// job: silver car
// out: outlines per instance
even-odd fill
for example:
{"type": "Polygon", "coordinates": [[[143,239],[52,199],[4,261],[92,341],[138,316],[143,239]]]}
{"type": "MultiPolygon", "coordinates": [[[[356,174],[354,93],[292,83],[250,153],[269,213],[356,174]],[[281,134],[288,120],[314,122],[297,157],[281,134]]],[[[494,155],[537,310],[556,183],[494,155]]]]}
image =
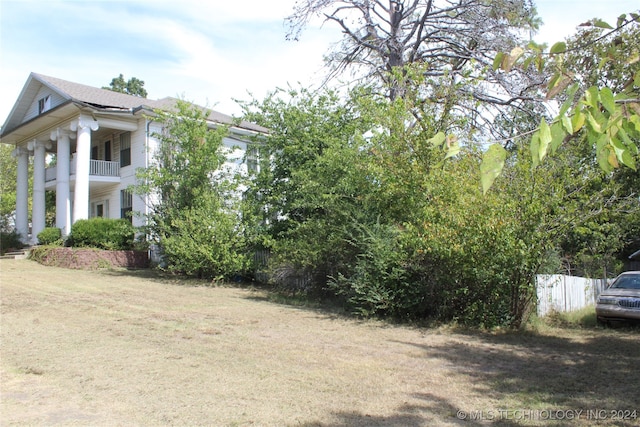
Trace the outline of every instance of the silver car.
{"type": "Polygon", "coordinates": [[[606,323],[610,320],[627,320],[640,321],[640,271],[629,271],[618,276],[611,285],[599,295],[596,305],[596,314],[599,322],[606,323]]]}

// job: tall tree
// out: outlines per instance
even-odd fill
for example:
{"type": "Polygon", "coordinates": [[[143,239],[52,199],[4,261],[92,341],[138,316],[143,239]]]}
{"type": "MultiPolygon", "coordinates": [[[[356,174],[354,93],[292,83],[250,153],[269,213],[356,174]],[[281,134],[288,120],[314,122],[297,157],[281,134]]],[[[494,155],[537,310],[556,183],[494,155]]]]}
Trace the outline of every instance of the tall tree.
{"type": "Polygon", "coordinates": [[[159,141],[157,149],[152,152],[153,162],[147,169],[139,170],[137,174],[139,184],[135,187],[136,194],[151,195],[150,210],[148,217],[148,236],[162,248],[167,268],[171,271],[203,278],[214,279],[231,276],[244,270],[246,258],[244,254],[242,230],[239,226],[236,185],[223,168],[226,158],[222,141],[228,130],[222,126],[211,130],[207,123],[207,111],[180,100],[174,113],[158,111],[156,121],[163,123],[163,132],[154,135],[159,141]]]}
{"type": "Polygon", "coordinates": [[[333,66],[333,76],[347,69],[358,72],[364,80],[384,85],[391,100],[405,96],[407,90],[418,85],[423,101],[440,107],[424,112],[429,115],[436,113],[441,117],[438,130],[446,130],[448,117],[453,114],[465,117],[469,128],[487,128],[491,122],[488,118],[498,110],[514,108],[525,108],[524,102],[536,98],[536,88],[543,80],[531,70],[517,70],[517,76],[492,72],[491,66],[497,53],[514,49],[537,28],[539,21],[531,0],[460,0],[441,2],[430,0],[298,0],[292,15],[288,17],[289,38],[297,39],[309,20],[317,15],[336,25],[343,31],[343,42],[328,55],[329,64],[333,66]]]}
{"type": "Polygon", "coordinates": [[[112,79],[112,80],[108,87],[102,87],[105,89],[127,94],[144,98],[146,98],[148,94],[144,86],[145,82],[135,77],[133,77],[128,80],[124,80],[123,74],[119,74],[119,76],[112,79]]]}
{"type": "Polygon", "coordinates": [[[16,208],[16,193],[17,171],[17,162],[12,156],[14,146],[7,144],[0,144],[0,231],[5,231],[11,228],[13,216],[16,208]]]}

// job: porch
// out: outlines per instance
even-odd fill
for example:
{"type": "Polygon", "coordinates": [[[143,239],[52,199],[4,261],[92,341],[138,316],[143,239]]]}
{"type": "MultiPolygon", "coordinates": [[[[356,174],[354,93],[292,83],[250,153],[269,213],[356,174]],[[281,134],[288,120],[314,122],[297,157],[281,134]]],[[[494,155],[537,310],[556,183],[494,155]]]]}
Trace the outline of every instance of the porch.
{"type": "MultiPolygon", "coordinates": [[[[116,184],[120,182],[120,166],[119,162],[99,160],[90,160],[89,169],[89,180],[90,184],[101,183],[116,184]]],[[[48,190],[53,190],[56,186],[57,166],[52,166],[45,169],[45,188],[48,190]]],[[[70,162],[70,180],[71,182],[75,181],[76,169],[76,158],[74,157],[70,162]]]]}

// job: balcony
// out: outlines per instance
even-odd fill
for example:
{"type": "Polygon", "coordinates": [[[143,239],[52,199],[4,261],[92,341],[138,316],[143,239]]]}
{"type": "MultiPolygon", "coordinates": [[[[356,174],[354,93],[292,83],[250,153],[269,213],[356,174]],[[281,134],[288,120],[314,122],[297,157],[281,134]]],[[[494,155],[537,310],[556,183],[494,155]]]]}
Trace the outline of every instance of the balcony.
{"type": "MultiPolygon", "coordinates": [[[[90,160],[89,176],[90,184],[99,183],[111,184],[112,183],[120,183],[120,167],[119,162],[96,160],[90,160]]],[[[55,185],[57,170],[56,166],[45,169],[45,180],[47,189],[51,189],[55,187],[55,185]]],[[[70,170],[70,182],[75,182],[76,160],[72,159],[70,163],[69,172],[70,170]]]]}
{"type": "MultiPolygon", "coordinates": [[[[119,162],[108,161],[94,160],[90,160],[90,176],[118,177],[120,173],[120,167],[119,162]]],[[[74,171],[75,169],[75,164],[76,163],[72,162],[74,171]]]]}

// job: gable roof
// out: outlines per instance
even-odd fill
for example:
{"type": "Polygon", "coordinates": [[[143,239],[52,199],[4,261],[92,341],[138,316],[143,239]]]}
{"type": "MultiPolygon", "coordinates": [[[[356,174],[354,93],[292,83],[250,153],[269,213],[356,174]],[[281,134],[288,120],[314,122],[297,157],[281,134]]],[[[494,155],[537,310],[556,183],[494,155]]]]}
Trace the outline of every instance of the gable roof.
{"type": "MultiPolygon", "coordinates": [[[[151,111],[155,109],[168,110],[174,109],[177,99],[169,97],[158,100],[153,100],[90,86],[32,72],[26,82],[15,104],[2,128],[1,136],[5,136],[26,123],[24,117],[35,99],[39,90],[45,86],[60,95],[66,103],[73,103],[82,106],[104,111],[117,111],[134,113],[140,110],[151,111]]],[[[267,132],[267,129],[256,124],[243,121],[238,124],[231,116],[210,109],[209,120],[213,122],[228,125],[233,125],[242,129],[257,132],[267,132]]]]}

